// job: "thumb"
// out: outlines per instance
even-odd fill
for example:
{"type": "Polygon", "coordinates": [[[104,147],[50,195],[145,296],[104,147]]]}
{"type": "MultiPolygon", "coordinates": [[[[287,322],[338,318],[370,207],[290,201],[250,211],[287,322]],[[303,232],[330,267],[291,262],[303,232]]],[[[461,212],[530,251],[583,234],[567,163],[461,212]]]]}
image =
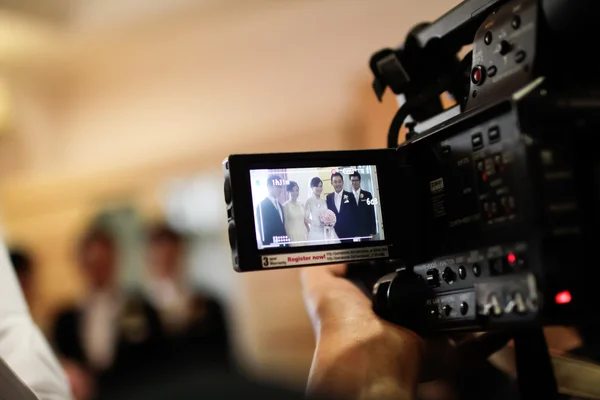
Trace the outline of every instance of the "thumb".
{"type": "Polygon", "coordinates": [[[302,286],[306,289],[319,285],[325,284],[332,279],[334,279],[345,276],[347,269],[347,264],[334,264],[336,265],[331,265],[315,267],[309,267],[301,269],[300,275],[302,286]]]}

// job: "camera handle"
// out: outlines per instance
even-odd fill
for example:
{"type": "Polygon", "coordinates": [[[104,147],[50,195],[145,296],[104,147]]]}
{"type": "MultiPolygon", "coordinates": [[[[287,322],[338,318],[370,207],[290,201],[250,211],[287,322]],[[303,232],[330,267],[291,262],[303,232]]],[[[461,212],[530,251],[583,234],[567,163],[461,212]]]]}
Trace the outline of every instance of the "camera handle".
{"type": "MultiPolygon", "coordinates": [[[[527,329],[501,332],[488,332],[478,337],[472,337],[457,345],[455,354],[447,354],[447,362],[457,364],[452,366],[443,363],[429,373],[433,376],[459,369],[460,364],[475,359],[485,359],[506,345],[512,337],[514,344],[518,388],[521,395],[521,400],[531,400],[535,399],[554,400],[560,399],[557,382],[554,372],[552,361],[544,334],[543,327],[532,327],[527,329]]],[[[346,277],[367,294],[371,292],[374,296],[374,309],[383,318],[401,325],[407,325],[418,320],[417,315],[403,314],[402,320],[397,320],[387,313],[387,308],[378,302],[387,303],[387,297],[389,286],[393,280],[391,275],[397,275],[402,270],[390,275],[390,271],[398,268],[397,262],[388,261],[349,265],[346,277]],[[388,273],[389,279],[380,278],[388,273]],[[379,295],[384,295],[382,299],[379,295]]],[[[409,298],[420,304],[418,285],[407,281],[405,287],[395,291],[403,294],[402,304],[406,306],[403,311],[408,311],[412,309],[411,304],[406,304],[409,298]]]]}
{"type": "Polygon", "coordinates": [[[554,400],[559,399],[558,387],[546,340],[543,331],[543,327],[520,331],[515,331],[514,336],[515,357],[518,386],[523,400],[543,399],[554,400]]]}
{"type": "Polygon", "coordinates": [[[458,343],[452,348],[447,345],[437,345],[429,356],[433,362],[426,373],[425,380],[432,380],[442,377],[457,378],[453,374],[489,357],[506,346],[511,339],[514,341],[514,349],[517,387],[520,400],[535,400],[539,399],[556,400],[564,398],[559,394],[551,358],[542,327],[533,327],[528,329],[513,331],[490,331],[478,336],[472,336],[458,343]],[[440,364],[438,359],[448,359],[440,364]],[[438,361],[437,366],[433,356],[438,361]]]}

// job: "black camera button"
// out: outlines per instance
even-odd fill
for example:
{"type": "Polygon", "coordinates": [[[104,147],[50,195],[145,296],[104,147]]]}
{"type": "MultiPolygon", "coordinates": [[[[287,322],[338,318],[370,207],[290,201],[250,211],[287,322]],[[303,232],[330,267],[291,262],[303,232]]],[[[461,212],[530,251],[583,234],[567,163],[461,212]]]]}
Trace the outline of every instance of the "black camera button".
{"type": "Polygon", "coordinates": [[[458,269],[458,274],[461,279],[465,279],[466,277],[467,272],[465,267],[461,265],[458,269]]]}
{"type": "Polygon", "coordinates": [[[456,279],[456,274],[450,267],[446,267],[442,273],[442,279],[448,284],[453,284],[456,279]]]}
{"type": "Polygon", "coordinates": [[[515,15],[512,20],[511,23],[512,28],[514,29],[518,29],[521,25],[521,20],[520,16],[516,15],[515,15]]]}
{"type": "Polygon", "coordinates": [[[472,267],[472,271],[475,277],[479,277],[481,274],[481,266],[480,268],[479,264],[475,263],[472,267]]]}
{"type": "Polygon", "coordinates": [[[521,50],[517,52],[516,51],[515,57],[515,61],[518,63],[520,63],[524,61],[526,57],[526,55],[525,51],[521,50]]]}
{"type": "Polygon", "coordinates": [[[500,139],[500,131],[499,127],[496,126],[491,128],[488,131],[488,137],[490,144],[498,142],[500,139]]]}
{"type": "Polygon", "coordinates": [[[502,40],[497,46],[498,52],[503,56],[507,54],[511,51],[513,47],[508,41],[504,40],[502,40]]]}
{"type": "Polygon", "coordinates": [[[431,288],[440,286],[440,279],[439,272],[436,268],[427,270],[426,274],[427,286],[431,288]]]}
{"type": "Polygon", "coordinates": [[[237,248],[236,229],[235,224],[232,220],[229,224],[228,231],[228,235],[230,247],[233,249],[237,248]]]}
{"type": "Polygon", "coordinates": [[[484,36],[484,42],[486,45],[490,45],[491,44],[493,39],[493,35],[491,31],[487,31],[484,36]]]}
{"type": "Polygon", "coordinates": [[[445,316],[450,316],[450,315],[452,311],[452,307],[449,305],[445,305],[442,307],[443,313],[444,311],[445,316]]]}
{"type": "Polygon", "coordinates": [[[469,307],[467,302],[462,302],[460,305],[460,311],[461,315],[466,315],[468,311],[469,307]]]}
{"type": "Polygon", "coordinates": [[[502,274],[504,271],[504,265],[503,258],[495,258],[497,259],[490,260],[489,267],[490,265],[490,275],[494,276],[502,274]]]}
{"type": "Polygon", "coordinates": [[[473,150],[478,150],[482,148],[483,148],[483,137],[481,133],[477,133],[472,136],[472,142],[473,150]]]}
{"type": "Polygon", "coordinates": [[[229,177],[225,178],[224,187],[224,191],[225,203],[228,205],[230,205],[232,199],[231,192],[231,185],[229,177]]]}
{"type": "Polygon", "coordinates": [[[487,71],[487,75],[490,77],[492,77],[496,75],[497,73],[497,67],[492,65],[493,66],[488,67],[487,71]]]}

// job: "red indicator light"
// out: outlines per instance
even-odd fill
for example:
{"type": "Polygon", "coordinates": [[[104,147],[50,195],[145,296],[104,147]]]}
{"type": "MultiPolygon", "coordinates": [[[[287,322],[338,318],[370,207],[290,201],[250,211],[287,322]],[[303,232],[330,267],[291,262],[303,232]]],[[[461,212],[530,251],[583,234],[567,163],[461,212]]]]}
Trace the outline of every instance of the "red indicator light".
{"type": "Polygon", "coordinates": [[[474,84],[478,85],[481,83],[483,76],[481,67],[477,67],[473,69],[472,74],[472,80],[474,84]]]}
{"type": "Polygon", "coordinates": [[[485,181],[487,180],[487,174],[484,172],[482,175],[482,180],[485,181]]]}
{"type": "Polygon", "coordinates": [[[558,304],[566,304],[570,303],[572,299],[571,295],[569,291],[560,291],[555,297],[555,302],[558,304]]]}
{"type": "Polygon", "coordinates": [[[511,254],[508,254],[507,259],[510,264],[512,264],[516,262],[516,257],[513,253],[509,253],[511,254]]]}

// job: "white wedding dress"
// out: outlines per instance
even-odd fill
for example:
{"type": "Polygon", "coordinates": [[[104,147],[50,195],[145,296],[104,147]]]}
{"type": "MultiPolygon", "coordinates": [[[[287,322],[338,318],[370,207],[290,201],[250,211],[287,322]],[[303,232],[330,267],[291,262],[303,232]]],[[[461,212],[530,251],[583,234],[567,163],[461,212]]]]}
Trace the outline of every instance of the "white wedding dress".
{"type": "Polygon", "coordinates": [[[310,242],[309,245],[318,244],[336,244],[341,242],[336,233],[334,227],[324,227],[320,218],[322,213],[328,210],[327,205],[325,200],[321,198],[318,199],[313,196],[307,200],[305,208],[305,215],[308,220],[310,229],[307,236],[307,240],[310,242]]]}

